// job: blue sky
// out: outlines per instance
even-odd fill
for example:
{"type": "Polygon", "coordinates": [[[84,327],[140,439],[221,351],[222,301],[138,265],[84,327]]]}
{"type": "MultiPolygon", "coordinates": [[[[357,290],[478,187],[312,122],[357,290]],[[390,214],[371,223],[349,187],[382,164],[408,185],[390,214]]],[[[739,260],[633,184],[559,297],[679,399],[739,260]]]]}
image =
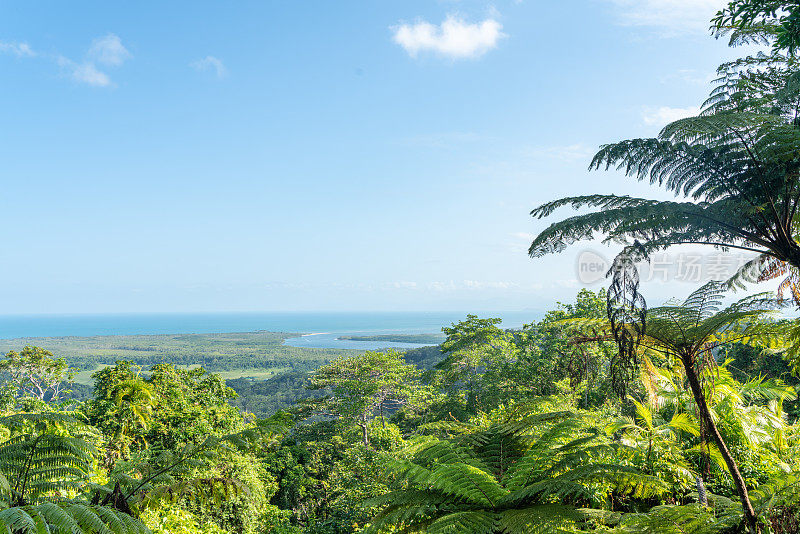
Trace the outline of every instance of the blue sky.
{"type": "MultiPolygon", "coordinates": [[[[597,243],[574,247],[558,256],[531,261],[524,253],[530,238],[547,223],[530,219],[528,211],[540,203],[560,196],[593,192],[659,196],[656,191],[613,173],[587,172],[588,161],[598,145],[625,138],[654,135],[667,121],[692,113],[707,95],[716,65],[741,53],[708,36],[707,21],[722,3],[715,0],[457,1],[408,1],[398,2],[5,2],[0,9],[0,115],[0,171],[4,220],[0,264],[0,313],[299,310],[541,310],[577,292],[576,255],[587,248],[612,255],[597,243]]],[[[694,285],[652,285],[653,296],[688,293],[694,285]]]]}

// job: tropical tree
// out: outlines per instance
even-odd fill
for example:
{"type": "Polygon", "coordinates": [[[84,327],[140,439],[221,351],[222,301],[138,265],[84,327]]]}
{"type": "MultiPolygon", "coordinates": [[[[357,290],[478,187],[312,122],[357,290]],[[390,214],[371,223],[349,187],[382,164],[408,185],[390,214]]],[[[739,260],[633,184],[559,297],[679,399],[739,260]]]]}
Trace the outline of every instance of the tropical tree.
{"type": "Polygon", "coordinates": [[[103,431],[108,436],[105,458],[106,469],[111,470],[118,459],[128,458],[132,450],[139,450],[147,445],[146,434],[151,422],[156,399],[153,388],[140,374],[140,368],[128,362],[117,362],[116,366],[103,368],[92,375],[95,381],[95,396],[88,404],[87,412],[91,422],[103,431]]]}
{"type": "Polygon", "coordinates": [[[729,2],[725,9],[719,11],[712,21],[712,29],[719,35],[731,34],[731,44],[736,44],[753,41],[757,42],[772,43],[773,48],[776,52],[784,50],[793,55],[800,44],[800,3],[795,0],[734,0],[729,2]]]}
{"type": "Polygon", "coordinates": [[[584,336],[578,344],[569,334],[569,329],[563,325],[570,320],[585,319],[604,319],[607,315],[607,293],[603,288],[596,293],[584,288],[580,290],[574,303],[568,304],[559,303],[558,309],[548,311],[541,321],[525,327],[518,337],[522,344],[533,344],[537,349],[533,357],[526,355],[522,357],[521,363],[530,367],[530,372],[536,375],[539,394],[550,395],[556,393],[556,384],[565,379],[569,379],[569,386],[576,395],[582,394],[582,407],[601,404],[612,394],[605,372],[617,348],[613,340],[606,339],[605,332],[593,332],[587,329],[583,332],[584,336]]]}
{"type": "Polygon", "coordinates": [[[72,380],[75,371],[70,369],[64,358],[55,358],[52,352],[36,346],[25,346],[20,352],[10,351],[5,355],[5,359],[0,360],[0,373],[7,373],[10,377],[9,385],[15,394],[29,396],[39,400],[57,402],[65,384],[72,380]]]}
{"type": "Polygon", "coordinates": [[[311,377],[311,388],[316,389],[327,389],[332,394],[321,402],[324,413],[333,415],[361,428],[364,448],[369,448],[369,421],[378,414],[383,419],[386,410],[394,410],[414,400],[419,387],[420,372],[412,365],[405,363],[402,353],[390,350],[386,352],[366,351],[363,355],[346,358],[339,358],[317,370],[311,377]]]}
{"type": "MultiPolygon", "coordinates": [[[[721,433],[709,403],[713,373],[707,371],[716,366],[715,354],[726,344],[744,343],[771,349],[781,348],[788,328],[785,323],[767,320],[774,311],[774,299],[765,294],[746,297],[721,310],[724,287],[720,282],[710,282],[693,292],[683,303],[672,303],[648,310],[646,331],[637,333],[639,342],[637,346],[622,347],[623,352],[632,351],[621,355],[635,363],[643,352],[657,355],[669,365],[677,364],[682,367],[687,385],[695,404],[701,432],[710,437],[727,467],[741,501],[747,526],[753,533],[758,531],[757,517],[749,496],[747,486],[734,457],[721,433]]],[[[577,328],[599,326],[608,319],[573,321],[577,328]]],[[[633,328],[629,323],[623,328],[633,328]]],[[[605,329],[610,330],[611,326],[607,324],[605,329]]]]}
{"type": "Polygon", "coordinates": [[[471,314],[464,320],[442,329],[447,338],[439,347],[445,357],[436,367],[434,382],[438,386],[451,392],[462,391],[466,393],[466,408],[468,413],[475,414],[480,409],[487,409],[485,403],[489,390],[496,389],[500,372],[504,365],[516,359],[517,352],[512,335],[499,327],[502,319],[496,318],[483,319],[471,314]]]}
{"type": "Polygon", "coordinates": [[[533,257],[561,251],[572,243],[602,235],[607,242],[624,243],[624,254],[634,261],[646,259],[651,252],[682,244],[707,245],[724,249],[736,249],[757,255],[756,270],[759,275],[770,261],[796,268],[800,266],[800,249],[796,215],[800,196],[800,160],[797,156],[800,144],[800,76],[795,58],[777,54],[766,56],[761,54],[721,65],[717,85],[698,116],[679,120],[665,126],[657,137],[627,140],[602,146],[591,162],[590,169],[615,168],[641,181],[647,180],[680,198],[674,201],[663,201],[612,194],[597,194],[568,197],[543,204],[530,212],[534,217],[544,218],[563,206],[597,209],[551,224],[533,240],[528,253],[533,257]]]}
{"type": "Polygon", "coordinates": [[[244,419],[242,413],[228,402],[237,396],[235,391],[226,385],[225,380],[218,375],[206,372],[203,368],[183,369],[171,364],[157,364],[150,368],[147,382],[153,389],[155,400],[152,419],[147,432],[147,440],[166,449],[178,449],[187,443],[201,443],[209,436],[223,436],[236,433],[244,429],[244,419]]]}
{"type": "Polygon", "coordinates": [[[114,415],[120,424],[118,432],[115,438],[127,437],[132,435],[134,429],[140,429],[146,431],[151,420],[155,398],[152,386],[139,377],[125,380],[116,385],[111,392],[111,397],[116,408],[114,415]]]}
{"type": "Polygon", "coordinates": [[[103,368],[92,375],[95,382],[94,395],[87,408],[90,421],[124,451],[126,446],[136,443],[140,449],[147,443],[154,444],[167,449],[176,449],[187,443],[200,443],[210,435],[221,436],[235,433],[243,429],[243,417],[240,411],[227,402],[237,395],[218,375],[210,374],[201,368],[182,369],[170,364],[160,364],[152,366],[146,379],[137,364],[120,360],[115,366],[103,368]]]}

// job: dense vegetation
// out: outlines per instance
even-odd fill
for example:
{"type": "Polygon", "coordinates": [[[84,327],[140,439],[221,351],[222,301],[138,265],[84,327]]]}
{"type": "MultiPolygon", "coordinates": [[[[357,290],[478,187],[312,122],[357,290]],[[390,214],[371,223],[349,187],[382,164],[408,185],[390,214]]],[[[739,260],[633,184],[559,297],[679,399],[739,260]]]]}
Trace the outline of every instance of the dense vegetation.
{"type": "Polygon", "coordinates": [[[612,269],[609,291],[580,291],[574,303],[560,304],[541,320],[514,331],[502,329],[499,319],[474,316],[444,328],[442,344],[408,351],[319,352],[319,358],[291,362],[292,349],[278,355],[261,349],[281,342],[281,334],[229,334],[198,344],[198,336],[171,336],[172,347],[128,343],[121,337],[101,341],[114,347],[85,346],[76,354],[60,352],[59,340],[46,347],[10,347],[0,365],[0,528],[13,533],[72,532],[248,533],[339,534],[359,532],[506,533],[562,532],[629,533],[792,533],[800,531],[800,430],[797,400],[800,353],[800,322],[776,314],[787,293],[800,306],[800,234],[796,210],[800,200],[800,72],[793,54],[800,43],[800,4],[793,2],[735,0],[712,21],[718,35],[729,35],[733,44],[756,41],[771,45],[771,52],[723,65],[719,83],[700,116],[669,124],[657,138],[625,141],[602,147],[591,166],[614,166],[683,197],[682,202],[663,202],[618,195],[577,196],[548,203],[533,212],[545,217],[561,206],[601,208],[554,223],[535,239],[529,251],[537,257],[600,233],[623,248],[612,269]],[[649,308],[638,286],[637,262],[647,260],[651,251],[688,243],[754,251],[756,258],[729,282],[711,281],[680,300],[649,308]],[[193,364],[217,371],[257,367],[287,371],[262,382],[250,377],[232,380],[241,397],[219,376],[193,364]],[[65,392],[75,361],[94,370],[91,389],[81,401],[65,392]],[[727,292],[751,281],[782,277],[781,292],[734,298],[727,292]],[[127,360],[113,361],[109,350],[125,350],[127,360]]]}
{"type": "Polygon", "coordinates": [[[267,417],[282,409],[286,409],[302,399],[321,396],[320,392],[309,391],[310,381],[309,373],[295,372],[289,372],[264,380],[249,378],[230,379],[225,382],[238,394],[230,403],[242,410],[260,417],[267,417]]]}
{"type": "Polygon", "coordinates": [[[161,363],[169,363],[181,366],[200,366],[212,372],[238,371],[243,369],[285,371],[311,371],[342,354],[341,350],[313,348],[301,348],[284,345],[283,341],[299,334],[267,332],[248,333],[107,336],[46,338],[23,338],[11,340],[0,340],[0,352],[16,350],[25,345],[38,346],[46,344],[48,349],[69,361],[72,366],[83,371],[89,384],[89,375],[101,365],[112,365],[119,360],[131,361],[143,366],[150,366],[161,363]]]}
{"type": "MultiPolygon", "coordinates": [[[[244,394],[241,398],[217,375],[160,363],[145,369],[126,361],[96,371],[92,393],[85,402],[65,401],[61,382],[71,370],[46,350],[30,347],[7,356],[0,444],[0,472],[8,482],[0,522],[32,533],[36,524],[74,525],[87,532],[104,521],[112,531],[338,533],[397,529],[452,532],[610,531],[621,532],[724,532],[744,524],[736,484],[694,396],[684,367],[669,349],[659,353],[670,327],[654,328],[642,344],[638,372],[621,403],[610,372],[617,350],[609,331],[605,293],[582,290],[574,303],[560,305],[538,322],[516,331],[504,331],[495,320],[470,316],[446,329],[443,345],[407,352],[369,352],[338,358],[309,374],[289,373],[264,381],[235,379],[244,394]],[[256,398],[269,417],[256,419],[248,415],[256,398]],[[292,407],[275,412],[281,402],[292,407]]],[[[789,322],[764,319],[763,300],[750,298],[733,310],[747,310],[747,320],[731,319],[731,309],[718,309],[719,286],[711,285],[676,307],[649,310],[655,326],[659,317],[685,314],[727,327],[717,332],[712,360],[700,373],[708,409],[748,488],[762,527],[792,533],[800,520],[794,474],[800,466],[794,417],[786,412],[798,383],[776,350],[789,322]]]]}

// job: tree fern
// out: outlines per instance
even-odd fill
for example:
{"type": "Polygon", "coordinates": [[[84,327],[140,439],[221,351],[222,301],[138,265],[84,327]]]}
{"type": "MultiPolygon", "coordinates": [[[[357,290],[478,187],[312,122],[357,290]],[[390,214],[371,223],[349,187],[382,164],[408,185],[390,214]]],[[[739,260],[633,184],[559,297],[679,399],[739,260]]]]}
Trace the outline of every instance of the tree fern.
{"type": "Polygon", "coordinates": [[[645,513],[637,514],[625,514],[614,532],[629,534],[648,534],[652,533],[667,534],[715,534],[735,529],[741,521],[741,509],[733,502],[727,499],[717,497],[712,499],[712,507],[699,504],[692,504],[679,506],[671,505],[657,506],[645,513]]]}
{"type": "Polygon", "coordinates": [[[667,360],[682,365],[688,387],[692,394],[701,426],[710,436],[733,479],[742,503],[749,530],[758,531],[756,514],[749,498],[747,486],[715,420],[716,415],[709,406],[708,396],[713,393],[713,384],[709,390],[709,368],[716,366],[714,351],[721,346],[731,343],[742,343],[774,349],[784,346],[787,332],[787,324],[768,320],[775,307],[775,299],[766,294],[748,296],[722,309],[724,285],[718,282],[710,282],[695,291],[682,302],[674,302],[648,310],[646,330],[636,350],[652,352],[667,360]]]}
{"type": "Polygon", "coordinates": [[[57,412],[20,413],[0,418],[0,425],[9,429],[10,437],[0,445],[0,494],[5,502],[0,514],[0,531],[17,534],[58,532],[132,534],[148,531],[138,519],[111,507],[93,505],[79,498],[67,499],[67,495],[79,493],[84,488],[93,469],[95,449],[89,439],[93,433],[90,427],[75,418],[73,414],[57,412]]]}
{"type": "Polygon", "coordinates": [[[800,161],[797,157],[800,146],[800,75],[795,57],[757,55],[721,66],[718,83],[699,116],[682,119],[669,124],[655,138],[631,139],[602,146],[590,164],[590,169],[616,169],[640,181],[647,181],[679,197],[677,201],[662,201],[618,195],[579,195],[548,202],[532,210],[531,215],[537,218],[549,217],[558,208],[589,209],[589,213],[569,217],[551,224],[532,241],[529,251],[532,258],[562,251],[571,244],[602,235],[606,242],[622,244],[624,253],[636,261],[646,260],[652,252],[680,244],[700,244],[752,252],[796,268],[800,267],[800,239],[795,232],[797,209],[800,202],[800,161]]]}
{"type": "Polygon", "coordinates": [[[405,453],[409,459],[390,461],[387,468],[399,482],[399,489],[367,503],[381,508],[370,529],[375,532],[390,526],[412,532],[489,533],[566,532],[588,522],[590,514],[580,506],[592,503],[609,492],[641,499],[664,493],[667,488],[659,479],[617,462],[616,446],[599,431],[588,428],[582,417],[564,412],[527,414],[526,424],[513,423],[526,410],[516,409],[488,424],[478,418],[478,424],[469,432],[459,423],[456,435],[449,438],[424,437],[409,446],[405,453]]]}
{"type": "Polygon", "coordinates": [[[38,414],[17,414],[0,419],[0,425],[11,428],[11,437],[0,445],[0,471],[11,483],[12,505],[36,504],[46,497],[61,495],[66,491],[76,489],[89,475],[92,469],[95,447],[83,438],[70,435],[68,430],[78,430],[86,425],[65,414],[42,413],[38,414]]]}
{"type": "Polygon", "coordinates": [[[71,502],[49,503],[9,508],[0,511],[0,528],[11,534],[43,534],[68,532],[75,533],[138,534],[149,532],[142,522],[122,512],[106,507],[71,502]]]}

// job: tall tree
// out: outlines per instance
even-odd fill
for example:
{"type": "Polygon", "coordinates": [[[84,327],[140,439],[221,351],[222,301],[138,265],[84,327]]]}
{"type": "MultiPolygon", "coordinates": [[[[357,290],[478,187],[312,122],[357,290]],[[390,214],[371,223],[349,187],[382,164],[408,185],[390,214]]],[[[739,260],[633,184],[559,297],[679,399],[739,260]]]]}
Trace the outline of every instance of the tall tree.
{"type": "Polygon", "coordinates": [[[756,253],[762,257],[800,268],[800,243],[796,218],[800,196],[800,80],[796,59],[778,54],[768,56],[761,54],[722,65],[717,85],[698,116],[679,120],[664,127],[657,137],[627,140],[602,146],[591,162],[590,169],[615,168],[640,181],[647,180],[680,198],[674,201],[663,201],[612,194],[584,195],[564,198],[541,205],[530,212],[534,217],[544,218],[563,206],[598,209],[553,223],[533,240],[528,253],[533,257],[561,251],[571,244],[601,234],[607,242],[624,243],[626,253],[635,261],[643,259],[651,252],[680,244],[697,244],[756,253]]]}
{"type": "Polygon", "coordinates": [[[133,444],[138,444],[137,449],[146,446],[145,434],[150,424],[156,399],[151,385],[140,376],[140,368],[128,362],[117,362],[116,366],[104,368],[92,375],[95,381],[95,397],[87,404],[89,419],[108,436],[105,461],[107,469],[111,470],[118,459],[128,459],[133,444]]]}
{"type": "Polygon", "coordinates": [[[25,346],[19,353],[13,350],[8,352],[4,360],[0,360],[0,372],[4,372],[11,376],[10,384],[17,394],[30,396],[42,401],[58,401],[65,384],[72,380],[74,373],[63,358],[56,359],[52,352],[36,346],[25,346]]]}
{"type": "Polygon", "coordinates": [[[328,389],[331,394],[322,404],[326,413],[332,414],[361,428],[364,447],[368,448],[370,443],[369,428],[369,421],[377,415],[384,416],[386,411],[396,409],[414,400],[420,373],[413,365],[406,364],[401,353],[391,350],[385,352],[366,351],[363,355],[348,358],[339,358],[317,370],[311,377],[312,389],[328,389]]]}
{"type": "Polygon", "coordinates": [[[435,377],[437,384],[452,391],[464,391],[466,395],[466,407],[468,413],[475,414],[478,410],[488,408],[484,404],[487,386],[492,385],[485,379],[487,374],[497,373],[503,364],[516,357],[516,348],[513,342],[513,336],[499,327],[501,320],[497,318],[481,319],[471,314],[464,320],[442,329],[447,337],[440,347],[445,357],[436,367],[437,372],[435,377]]]}
{"type": "Polygon", "coordinates": [[[558,308],[547,312],[542,320],[531,325],[527,325],[519,335],[519,341],[523,344],[532,344],[538,349],[533,353],[534,357],[524,356],[521,363],[536,375],[537,390],[542,394],[550,395],[556,393],[558,381],[568,378],[573,391],[577,394],[583,389],[582,407],[588,407],[590,403],[603,404],[611,393],[607,379],[601,371],[609,365],[617,346],[600,333],[587,332],[584,340],[597,339],[596,343],[585,342],[577,344],[565,332],[564,321],[571,319],[602,319],[606,317],[606,292],[603,288],[596,293],[584,288],[579,291],[574,304],[558,303],[558,308]]]}
{"type": "MultiPolygon", "coordinates": [[[[724,291],[721,283],[711,281],[694,292],[683,302],[650,309],[647,316],[647,328],[636,347],[632,347],[636,354],[626,354],[628,358],[636,359],[643,350],[658,354],[668,362],[676,363],[682,366],[688,387],[694,399],[701,428],[718,449],[730,473],[741,501],[748,530],[754,533],[759,531],[757,516],[750,499],[747,486],[736,461],[718,427],[709,405],[707,389],[711,386],[703,381],[703,377],[710,377],[704,371],[716,365],[715,352],[721,347],[736,343],[743,343],[770,348],[781,347],[788,329],[785,323],[765,320],[774,310],[774,300],[764,294],[747,297],[720,310],[724,291]]],[[[588,327],[597,328],[609,320],[578,320],[573,323],[580,329],[588,327]]],[[[610,325],[606,325],[606,330],[610,332],[610,325]]]]}
{"type": "Polygon", "coordinates": [[[800,2],[793,0],[731,0],[725,8],[719,11],[712,21],[712,28],[718,36],[730,34],[732,45],[748,42],[772,43],[774,52],[786,51],[793,56],[800,45],[800,2]]]}

